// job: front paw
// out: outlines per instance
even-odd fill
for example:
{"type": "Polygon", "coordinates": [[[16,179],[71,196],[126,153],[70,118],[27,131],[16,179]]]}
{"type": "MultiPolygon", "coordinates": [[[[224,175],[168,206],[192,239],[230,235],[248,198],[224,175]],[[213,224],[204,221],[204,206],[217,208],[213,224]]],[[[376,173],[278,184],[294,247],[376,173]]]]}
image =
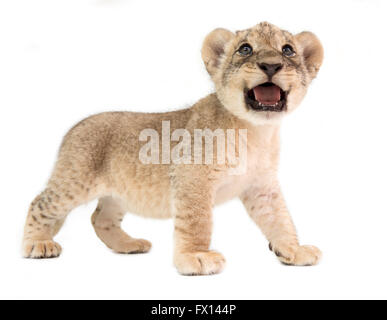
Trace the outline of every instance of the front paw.
{"type": "Polygon", "coordinates": [[[308,245],[301,246],[297,245],[275,244],[270,243],[269,246],[270,250],[273,251],[281,262],[287,265],[305,266],[309,266],[316,265],[319,261],[321,259],[322,253],[317,247],[308,245]]]}
{"type": "Polygon", "coordinates": [[[199,251],[200,252],[177,253],[175,255],[174,262],[177,269],[180,274],[185,275],[210,275],[219,273],[223,270],[225,263],[225,259],[222,254],[214,251],[209,251],[205,252],[199,251]]]}

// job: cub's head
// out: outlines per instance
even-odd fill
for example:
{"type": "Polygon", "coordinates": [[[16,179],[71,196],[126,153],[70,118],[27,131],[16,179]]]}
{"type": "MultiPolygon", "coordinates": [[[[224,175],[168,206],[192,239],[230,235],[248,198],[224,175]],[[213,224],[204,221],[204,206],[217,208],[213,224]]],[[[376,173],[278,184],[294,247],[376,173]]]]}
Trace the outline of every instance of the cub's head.
{"type": "Polygon", "coordinates": [[[266,22],[263,22],[250,29],[234,33],[224,29],[217,29],[211,32],[205,39],[202,50],[202,58],[209,73],[215,84],[218,98],[228,110],[240,118],[247,120],[254,124],[270,123],[279,119],[285,114],[294,110],[300,103],[304,96],[311,81],[317,74],[323,60],[323,48],[317,37],[309,32],[304,32],[294,35],[266,22]]]}

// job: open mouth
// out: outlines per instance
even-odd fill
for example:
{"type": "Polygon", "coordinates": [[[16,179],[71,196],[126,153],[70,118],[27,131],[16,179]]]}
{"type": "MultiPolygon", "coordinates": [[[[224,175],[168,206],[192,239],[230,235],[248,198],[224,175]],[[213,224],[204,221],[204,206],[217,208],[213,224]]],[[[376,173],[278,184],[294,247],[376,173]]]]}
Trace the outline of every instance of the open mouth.
{"type": "Polygon", "coordinates": [[[288,93],[284,91],[278,86],[270,82],[266,82],[251,89],[246,92],[245,96],[246,104],[252,109],[256,111],[265,111],[280,112],[286,110],[287,95],[288,93]]]}

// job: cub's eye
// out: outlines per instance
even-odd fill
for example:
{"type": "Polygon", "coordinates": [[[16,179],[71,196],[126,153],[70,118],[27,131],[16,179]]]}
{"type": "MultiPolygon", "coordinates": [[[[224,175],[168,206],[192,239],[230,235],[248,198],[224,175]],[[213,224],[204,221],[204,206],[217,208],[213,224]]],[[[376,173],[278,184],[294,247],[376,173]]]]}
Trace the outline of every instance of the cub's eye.
{"type": "Polygon", "coordinates": [[[239,49],[238,48],[238,53],[243,56],[247,56],[251,55],[253,50],[251,46],[247,43],[244,44],[243,43],[239,49]]]}
{"type": "Polygon", "coordinates": [[[296,55],[296,53],[293,48],[293,47],[287,44],[282,47],[282,51],[283,55],[288,57],[292,57],[296,55]]]}

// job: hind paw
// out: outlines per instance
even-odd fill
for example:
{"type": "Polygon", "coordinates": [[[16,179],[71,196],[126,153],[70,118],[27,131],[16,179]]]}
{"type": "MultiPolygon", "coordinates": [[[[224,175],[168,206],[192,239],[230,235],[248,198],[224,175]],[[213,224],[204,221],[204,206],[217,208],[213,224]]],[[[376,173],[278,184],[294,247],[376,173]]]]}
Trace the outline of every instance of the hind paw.
{"type": "Polygon", "coordinates": [[[60,245],[52,240],[25,240],[23,244],[23,256],[26,258],[41,259],[58,257],[62,250],[60,245]]]}

